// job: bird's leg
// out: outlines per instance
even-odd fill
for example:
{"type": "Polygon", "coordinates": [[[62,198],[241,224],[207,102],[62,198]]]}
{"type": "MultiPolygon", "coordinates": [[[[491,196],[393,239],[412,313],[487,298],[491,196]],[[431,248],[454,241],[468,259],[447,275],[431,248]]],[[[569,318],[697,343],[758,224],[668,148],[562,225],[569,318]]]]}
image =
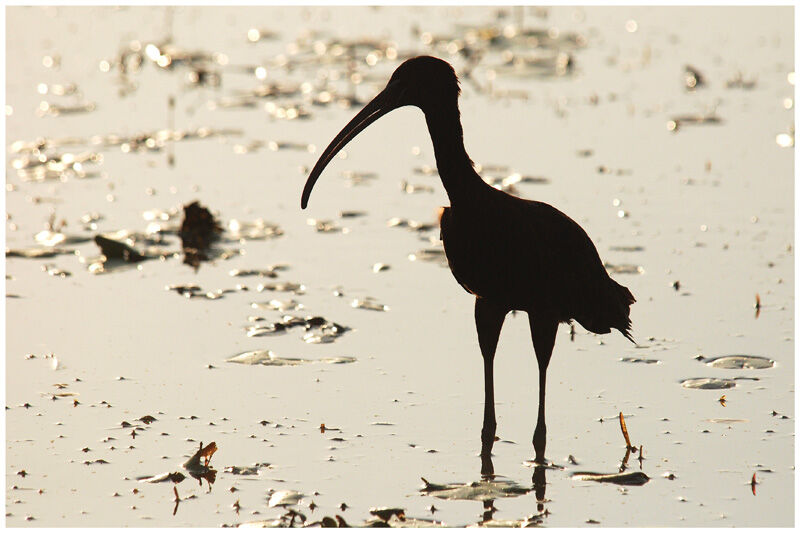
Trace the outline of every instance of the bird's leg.
{"type": "MultiPolygon", "coordinates": [[[[483,298],[477,297],[475,308],[475,317],[479,343],[484,362],[485,396],[484,416],[481,437],[481,457],[487,460],[490,456],[495,436],[496,424],[494,405],[493,378],[493,361],[499,336],[507,311],[505,307],[499,306],[483,298]]],[[[484,465],[488,463],[484,459],[484,465]]]]}
{"type": "Polygon", "coordinates": [[[531,332],[539,369],[539,395],[538,418],[533,437],[533,445],[536,453],[535,462],[539,464],[545,464],[546,431],[545,412],[546,372],[551,357],[559,321],[543,317],[529,317],[531,332]]]}

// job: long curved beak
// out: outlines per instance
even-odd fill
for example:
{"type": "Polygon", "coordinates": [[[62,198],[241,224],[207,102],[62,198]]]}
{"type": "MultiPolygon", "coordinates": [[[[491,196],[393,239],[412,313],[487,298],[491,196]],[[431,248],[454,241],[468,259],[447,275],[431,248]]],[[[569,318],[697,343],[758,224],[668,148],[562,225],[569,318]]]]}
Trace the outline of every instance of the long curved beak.
{"type": "Polygon", "coordinates": [[[304,188],[301,199],[301,208],[306,209],[311,191],[323,170],[340,150],[363,130],[382,116],[399,107],[400,86],[395,82],[390,84],[362,109],[337,135],[322,154],[310,174],[304,188]]]}

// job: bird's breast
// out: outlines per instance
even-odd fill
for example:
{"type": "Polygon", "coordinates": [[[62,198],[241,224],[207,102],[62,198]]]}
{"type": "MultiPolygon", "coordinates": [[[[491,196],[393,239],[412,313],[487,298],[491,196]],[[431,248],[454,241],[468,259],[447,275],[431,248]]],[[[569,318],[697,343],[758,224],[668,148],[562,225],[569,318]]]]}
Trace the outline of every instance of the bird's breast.
{"type": "Polygon", "coordinates": [[[440,218],[441,236],[445,252],[451,272],[460,285],[469,292],[477,296],[495,299],[506,298],[510,294],[508,284],[509,279],[507,270],[514,259],[511,255],[511,244],[502,231],[502,224],[490,218],[485,218],[477,214],[467,217],[458,217],[450,207],[442,209],[440,218]]]}

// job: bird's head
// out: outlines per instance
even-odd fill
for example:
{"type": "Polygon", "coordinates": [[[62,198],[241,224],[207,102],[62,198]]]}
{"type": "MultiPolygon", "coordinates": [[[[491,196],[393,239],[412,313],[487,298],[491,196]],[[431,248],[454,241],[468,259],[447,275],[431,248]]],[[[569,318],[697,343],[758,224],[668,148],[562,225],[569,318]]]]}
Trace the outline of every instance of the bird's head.
{"type": "Polygon", "coordinates": [[[384,115],[395,109],[410,105],[418,107],[427,115],[447,106],[457,108],[457,101],[460,91],[456,74],[452,66],[445,61],[429,56],[419,56],[405,61],[396,69],[384,90],[369,102],[337,135],[321,155],[309,176],[304,188],[301,200],[301,207],[305,208],[314,185],[325,167],[342,148],[368,126],[384,115]]]}

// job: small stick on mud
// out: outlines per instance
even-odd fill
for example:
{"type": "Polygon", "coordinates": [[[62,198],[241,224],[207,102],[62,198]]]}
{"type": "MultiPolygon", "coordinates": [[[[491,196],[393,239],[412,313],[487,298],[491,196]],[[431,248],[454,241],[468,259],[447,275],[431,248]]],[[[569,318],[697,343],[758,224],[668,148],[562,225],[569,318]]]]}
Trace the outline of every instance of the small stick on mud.
{"type": "Polygon", "coordinates": [[[620,424],[622,433],[626,443],[627,448],[630,450],[635,450],[631,443],[627,429],[623,414],[621,411],[619,415],[620,424]]]}
{"type": "Polygon", "coordinates": [[[754,307],[755,309],[755,318],[758,318],[760,314],[761,304],[759,295],[757,292],[756,297],[756,302],[754,307]]]}
{"type": "Polygon", "coordinates": [[[751,480],[751,487],[752,493],[755,497],[756,493],[756,487],[757,483],[756,478],[756,473],[754,473],[751,480]]]}
{"type": "Polygon", "coordinates": [[[181,501],[177,489],[177,485],[173,485],[174,495],[175,495],[174,499],[175,505],[173,511],[173,516],[175,516],[179,505],[181,501]]]}

